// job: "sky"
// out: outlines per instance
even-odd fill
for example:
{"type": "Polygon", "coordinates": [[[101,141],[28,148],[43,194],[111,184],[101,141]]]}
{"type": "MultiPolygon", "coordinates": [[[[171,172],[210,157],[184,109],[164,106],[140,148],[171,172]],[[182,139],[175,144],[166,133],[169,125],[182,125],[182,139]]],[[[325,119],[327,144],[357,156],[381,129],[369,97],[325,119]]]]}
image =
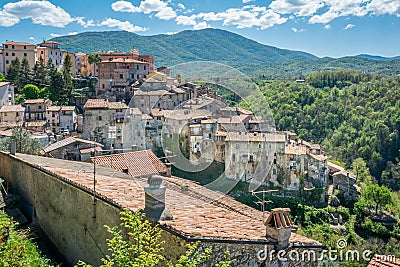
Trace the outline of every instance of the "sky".
{"type": "Polygon", "coordinates": [[[234,32],[267,45],[288,49],[308,52],[320,57],[338,57],[362,54],[368,54],[390,57],[400,55],[400,0],[192,0],[72,0],[62,0],[40,1],[34,0],[12,1],[0,0],[0,42],[9,41],[21,41],[36,43],[58,36],[76,34],[89,31],[123,30],[143,35],[172,34],[185,30],[197,30],[207,28],[218,28],[234,32]]]}

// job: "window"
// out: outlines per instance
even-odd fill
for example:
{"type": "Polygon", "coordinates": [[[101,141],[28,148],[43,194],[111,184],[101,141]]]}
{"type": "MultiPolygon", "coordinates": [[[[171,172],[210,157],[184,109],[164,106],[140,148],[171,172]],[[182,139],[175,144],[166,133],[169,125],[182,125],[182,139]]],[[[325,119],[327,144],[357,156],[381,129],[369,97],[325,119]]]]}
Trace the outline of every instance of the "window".
{"type": "Polygon", "coordinates": [[[24,46],[24,49],[26,49],[26,46],[24,46]]]}
{"type": "Polygon", "coordinates": [[[52,51],[50,51],[51,53],[50,54],[52,55],[52,51]]]}
{"type": "Polygon", "coordinates": [[[274,167],[273,171],[273,175],[276,175],[277,173],[276,169],[274,167]]]}
{"type": "Polygon", "coordinates": [[[42,109],[42,106],[40,105],[39,104],[38,109],[42,109]]]}
{"type": "Polygon", "coordinates": [[[6,56],[8,56],[8,52],[6,52],[6,56]]]}
{"type": "Polygon", "coordinates": [[[235,154],[232,154],[232,162],[235,162],[236,160],[236,158],[235,154]]]}
{"type": "Polygon", "coordinates": [[[41,54],[45,53],[43,52],[45,51],[41,51],[41,54]]]}
{"type": "Polygon", "coordinates": [[[15,53],[12,53],[12,56],[15,56],[15,53]]]}
{"type": "Polygon", "coordinates": [[[146,70],[146,65],[142,66],[144,67],[144,70],[146,70]]]}
{"type": "Polygon", "coordinates": [[[5,48],[8,48],[8,45],[5,45],[5,48]]]}
{"type": "Polygon", "coordinates": [[[6,64],[9,64],[9,60],[6,60],[6,64]]]}
{"type": "Polygon", "coordinates": [[[112,74],[110,74],[110,79],[112,79],[112,74]]]}
{"type": "Polygon", "coordinates": [[[123,74],[120,74],[119,77],[121,79],[123,79],[123,74]]]}
{"type": "Polygon", "coordinates": [[[98,120],[101,121],[102,121],[102,116],[98,116],[98,120]]]}
{"type": "Polygon", "coordinates": [[[12,49],[16,48],[14,47],[16,46],[12,45],[12,49]]]}
{"type": "Polygon", "coordinates": [[[102,84],[102,89],[105,89],[105,84],[102,84]]]}
{"type": "Polygon", "coordinates": [[[27,53],[24,53],[24,57],[27,57],[27,53]]]}

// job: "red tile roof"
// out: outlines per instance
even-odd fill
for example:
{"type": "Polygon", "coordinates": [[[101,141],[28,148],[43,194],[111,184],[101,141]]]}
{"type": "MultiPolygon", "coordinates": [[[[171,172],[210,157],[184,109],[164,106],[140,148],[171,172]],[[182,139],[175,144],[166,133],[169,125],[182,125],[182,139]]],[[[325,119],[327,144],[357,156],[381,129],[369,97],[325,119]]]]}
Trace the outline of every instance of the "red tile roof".
{"type": "Polygon", "coordinates": [[[43,98],[41,99],[28,99],[23,103],[26,104],[35,104],[44,103],[48,100],[47,99],[43,99],[43,98]]]}
{"type": "Polygon", "coordinates": [[[88,99],[85,104],[84,107],[84,109],[125,109],[129,107],[124,103],[122,102],[110,102],[106,99],[88,99]]]}
{"type": "Polygon", "coordinates": [[[142,151],[138,151],[125,153],[100,156],[91,158],[91,160],[102,166],[110,167],[117,170],[122,172],[127,169],[129,175],[137,177],[150,175],[155,174],[166,174],[167,170],[165,166],[157,157],[152,151],[148,150],[144,150],[142,151]]]}
{"type": "Polygon", "coordinates": [[[370,262],[367,267],[400,267],[400,258],[396,258],[395,256],[391,255],[392,256],[379,255],[375,255],[373,259],[370,262]]]}
{"type": "MultiPolygon", "coordinates": [[[[270,242],[265,236],[265,226],[263,225],[261,212],[237,201],[230,197],[218,192],[206,188],[192,181],[175,177],[164,177],[163,183],[166,188],[166,206],[171,212],[173,219],[159,222],[163,229],[167,229],[173,233],[188,238],[214,240],[223,240],[229,242],[256,242],[268,244],[270,242]]],[[[108,168],[99,165],[96,169],[96,192],[100,198],[111,203],[128,208],[134,211],[144,208],[144,186],[147,186],[147,178],[133,178],[123,173],[112,171],[108,168]]],[[[55,159],[49,161],[43,160],[43,157],[31,155],[17,154],[16,158],[38,167],[91,193],[93,185],[93,164],[55,159]]],[[[320,243],[297,234],[292,233],[290,241],[293,245],[304,247],[323,247],[320,243]]]]}
{"type": "Polygon", "coordinates": [[[108,100],[104,99],[88,99],[85,104],[84,107],[84,109],[98,108],[102,108],[107,109],[108,107],[108,100]]]}
{"type": "Polygon", "coordinates": [[[0,112],[24,112],[25,110],[25,108],[20,105],[5,105],[0,108],[0,112]]]}

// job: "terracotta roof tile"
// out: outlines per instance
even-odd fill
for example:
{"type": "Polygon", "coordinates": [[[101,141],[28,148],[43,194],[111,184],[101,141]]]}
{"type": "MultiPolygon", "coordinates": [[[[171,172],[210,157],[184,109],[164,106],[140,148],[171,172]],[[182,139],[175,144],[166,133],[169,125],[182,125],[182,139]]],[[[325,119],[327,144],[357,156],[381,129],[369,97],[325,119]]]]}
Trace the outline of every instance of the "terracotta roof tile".
{"type": "Polygon", "coordinates": [[[370,262],[367,267],[400,267],[400,258],[397,258],[393,256],[387,257],[389,256],[379,255],[374,255],[374,257],[370,262]]]}
{"type": "MultiPolygon", "coordinates": [[[[188,237],[205,238],[211,240],[226,240],[231,243],[236,241],[270,243],[265,236],[265,227],[262,221],[262,213],[223,194],[206,188],[192,181],[174,177],[164,177],[163,183],[166,187],[166,206],[173,216],[173,220],[159,222],[163,227],[168,229],[172,232],[188,237]]],[[[146,178],[134,178],[119,172],[111,172],[109,167],[97,166],[96,171],[96,193],[100,196],[110,200],[117,204],[128,208],[134,211],[144,208],[144,186],[147,186],[146,178]]],[[[93,164],[55,159],[45,162],[42,157],[30,155],[16,154],[18,158],[31,164],[42,168],[84,188],[90,192],[93,185],[93,164]]],[[[320,243],[294,233],[290,237],[290,242],[299,246],[315,246],[323,247],[320,243]]]]}
{"type": "Polygon", "coordinates": [[[149,150],[142,150],[144,151],[139,151],[124,153],[101,156],[91,158],[91,160],[97,164],[104,166],[110,167],[122,172],[122,171],[127,170],[129,175],[137,177],[150,175],[155,174],[166,174],[167,170],[165,166],[157,157],[154,153],[149,150]]]}
{"type": "Polygon", "coordinates": [[[121,102],[109,102],[109,109],[127,109],[128,107],[125,103],[121,102]]]}
{"type": "Polygon", "coordinates": [[[0,108],[0,112],[24,112],[25,110],[25,108],[20,105],[5,105],[0,108]]]}
{"type": "Polygon", "coordinates": [[[108,105],[108,100],[104,99],[88,99],[85,104],[84,107],[84,109],[98,108],[102,108],[107,109],[109,104],[108,105]]]}

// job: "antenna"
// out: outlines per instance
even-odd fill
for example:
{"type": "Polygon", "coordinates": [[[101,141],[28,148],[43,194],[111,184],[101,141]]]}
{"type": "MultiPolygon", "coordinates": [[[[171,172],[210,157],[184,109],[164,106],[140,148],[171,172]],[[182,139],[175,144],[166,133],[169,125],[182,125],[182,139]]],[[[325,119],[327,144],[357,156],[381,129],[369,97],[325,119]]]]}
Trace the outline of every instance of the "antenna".
{"type": "Polygon", "coordinates": [[[265,218],[265,203],[273,203],[273,201],[269,200],[265,200],[265,193],[278,192],[280,191],[278,190],[266,190],[262,191],[253,191],[252,194],[254,196],[258,199],[261,200],[253,203],[260,205],[261,205],[262,216],[262,220],[264,224],[265,218]],[[262,194],[262,199],[257,196],[258,194],[262,194]]]}

